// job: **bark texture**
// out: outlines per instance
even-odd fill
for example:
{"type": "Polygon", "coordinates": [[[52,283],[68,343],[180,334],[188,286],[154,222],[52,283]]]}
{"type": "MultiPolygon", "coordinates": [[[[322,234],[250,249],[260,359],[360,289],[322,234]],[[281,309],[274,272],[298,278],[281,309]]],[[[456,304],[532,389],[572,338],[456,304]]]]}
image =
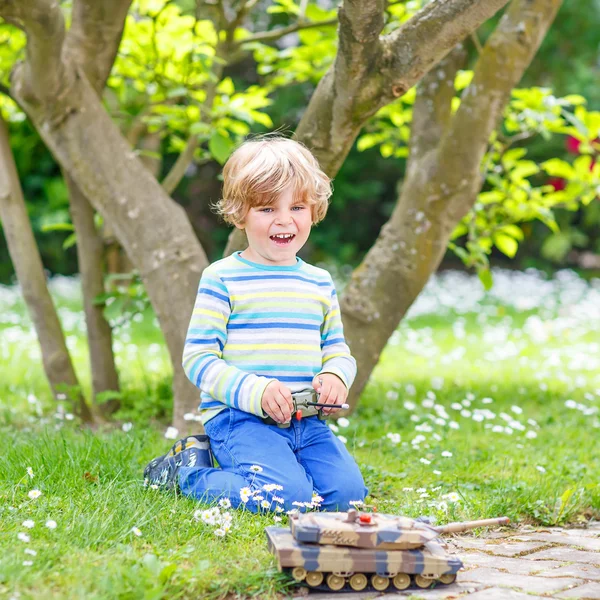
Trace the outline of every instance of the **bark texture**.
{"type": "Polygon", "coordinates": [[[401,194],[392,216],[362,263],[355,271],[341,301],[347,338],[359,366],[359,372],[351,392],[350,403],[354,406],[391,334],[441,261],[453,229],[473,205],[482,184],[480,165],[490,137],[515,86],[534,56],[561,4],[561,0],[514,0],[487,43],[476,65],[473,81],[463,94],[461,105],[454,116],[450,117],[451,88],[456,68],[451,60],[441,63],[438,73],[425,78],[419,86],[411,140],[411,153],[401,194]]]}
{"type": "MultiPolygon", "coordinates": [[[[79,269],[81,276],[82,293],[86,323],[93,396],[95,402],[98,394],[105,391],[119,391],[119,383],[112,345],[112,330],[103,313],[103,306],[94,304],[95,297],[104,293],[104,243],[96,228],[94,219],[95,211],[68,174],[64,173],[69,191],[70,212],[77,236],[77,252],[79,269]]],[[[109,414],[118,408],[118,402],[110,401],[100,407],[103,413],[109,414]]]]}
{"type": "MultiPolygon", "coordinates": [[[[103,307],[94,304],[94,298],[104,292],[104,241],[94,222],[94,208],[68,173],[63,174],[69,191],[70,209],[77,237],[77,252],[86,322],[93,396],[94,402],[101,392],[119,390],[119,382],[112,345],[112,330],[103,313],[103,307]]],[[[131,0],[106,0],[102,3],[79,0],[73,4],[72,23],[64,43],[64,54],[80,67],[100,97],[116,56],[122,35],[124,22],[131,0]]],[[[118,400],[114,399],[101,405],[101,410],[105,415],[114,412],[119,406],[118,400]]]]}
{"type": "Polygon", "coordinates": [[[92,416],[83,396],[73,367],[59,319],[46,284],[46,279],[42,263],[29,219],[13,156],[8,139],[8,128],[0,115],[0,216],[9,251],[21,288],[29,314],[33,322],[41,349],[43,366],[54,395],[60,392],[64,393],[63,386],[68,386],[70,399],[74,400],[74,409],[85,422],[92,422],[92,416]]]}

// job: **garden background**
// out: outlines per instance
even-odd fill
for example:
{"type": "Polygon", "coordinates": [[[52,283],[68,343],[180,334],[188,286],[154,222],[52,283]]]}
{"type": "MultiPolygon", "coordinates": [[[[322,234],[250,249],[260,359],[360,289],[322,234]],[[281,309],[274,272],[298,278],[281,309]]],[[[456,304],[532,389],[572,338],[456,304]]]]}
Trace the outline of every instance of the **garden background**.
{"type": "MultiPolygon", "coordinates": [[[[489,127],[460,128],[466,144],[482,149],[475,158],[461,149],[460,160],[473,161],[478,185],[467,210],[448,210],[448,250],[425,264],[419,280],[409,272],[390,289],[371,282],[386,298],[369,297],[367,313],[391,315],[385,325],[364,324],[375,335],[376,362],[363,362],[366,373],[351,414],[330,424],[358,460],[370,490],[369,502],[380,511],[429,516],[440,522],[507,515],[516,523],[582,525],[599,517],[600,296],[599,91],[600,4],[595,0],[552,2],[558,14],[547,14],[534,3],[512,1],[516,41],[520,22],[528,32],[544,20],[548,29],[523,69],[489,127]]],[[[108,195],[99,180],[112,181],[116,197],[130,193],[122,180],[109,178],[101,155],[111,148],[92,126],[87,155],[75,145],[66,151],[47,129],[60,132],[62,120],[39,106],[64,106],[39,86],[36,103],[20,91],[18,61],[35,66],[35,17],[40,2],[24,3],[24,14],[10,15],[10,3],[0,1],[0,106],[8,140],[0,157],[0,353],[0,425],[4,442],[0,474],[0,591],[9,597],[122,598],[273,596],[289,589],[266,548],[261,528],[286,516],[228,511],[226,506],[204,506],[145,487],[140,472],[150,459],[168,449],[178,430],[200,427],[195,410],[174,411],[173,365],[160,315],[148,290],[148,264],[137,262],[110,211],[94,205],[91,231],[78,226],[76,195],[108,195]],[[7,243],[26,240],[26,224],[6,208],[21,193],[74,373],[72,379],[51,379],[63,371],[44,358],[43,326],[52,319],[42,300],[34,267],[17,283],[14,265],[32,250],[7,243]],[[95,310],[108,326],[114,377],[90,368],[90,313],[95,310]],[[101,288],[92,293],[79,272],[92,272],[100,264],[101,288]],[[84,240],[97,240],[96,264],[81,254],[84,240]],[[14,157],[20,190],[9,171],[14,157]]],[[[148,170],[182,210],[209,261],[217,260],[233,242],[209,206],[220,197],[220,167],[237,142],[249,134],[277,130],[287,135],[310,128],[303,117],[319,83],[333,69],[351,98],[352,81],[367,81],[363,69],[341,73],[339,43],[348,22],[360,23],[354,3],[343,2],[339,30],[335,3],[291,2],[112,2],[129,17],[99,108],[107,113],[148,170]]],[[[301,257],[331,270],[346,308],[351,340],[361,336],[360,310],[352,300],[364,271],[374,272],[382,226],[399,215],[411,230],[394,261],[421,264],[419,238],[437,229],[431,204],[409,204],[410,196],[428,195],[415,187],[414,174],[431,168],[420,160],[428,129],[438,131],[435,116],[424,119],[427,98],[446,107],[445,119],[462,116],[480,71],[490,73],[488,50],[501,29],[505,1],[489,11],[430,60],[431,73],[400,77],[412,82],[359,122],[342,158],[316,142],[335,184],[327,219],[315,229],[301,257]],[[452,81],[451,93],[441,98],[436,82],[452,81]]],[[[387,40],[420,13],[435,17],[436,2],[373,2],[387,40]]],[[[100,20],[86,30],[79,9],[91,8],[84,2],[60,2],[68,32],[101,31],[100,20]]],[[[444,176],[449,196],[455,192],[452,177],[444,176]]],[[[152,238],[157,227],[138,231],[152,238]]]]}

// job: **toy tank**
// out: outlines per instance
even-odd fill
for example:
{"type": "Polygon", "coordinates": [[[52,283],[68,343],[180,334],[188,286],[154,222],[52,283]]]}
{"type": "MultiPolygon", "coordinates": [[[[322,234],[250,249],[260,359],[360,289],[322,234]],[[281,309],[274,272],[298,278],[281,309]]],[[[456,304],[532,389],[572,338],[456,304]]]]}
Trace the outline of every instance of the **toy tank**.
{"type": "Polygon", "coordinates": [[[360,513],[353,509],[347,512],[294,514],[290,518],[290,529],[266,527],[269,549],[277,557],[279,570],[289,572],[296,581],[305,583],[312,588],[337,591],[344,589],[359,591],[368,587],[381,592],[391,586],[397,590],[405,590],[413,584],[420,588],[427,588],[436,583],[449,584],[455,582],[456,574],[463,565],[460,559],[447,553],[440,534],[459,532],[475,528],[507,524],[510,520],[506,517],[461,523],[455,523],[442,527],[435,527],[423,522],[404,517],[374,513],[360,513]]]}

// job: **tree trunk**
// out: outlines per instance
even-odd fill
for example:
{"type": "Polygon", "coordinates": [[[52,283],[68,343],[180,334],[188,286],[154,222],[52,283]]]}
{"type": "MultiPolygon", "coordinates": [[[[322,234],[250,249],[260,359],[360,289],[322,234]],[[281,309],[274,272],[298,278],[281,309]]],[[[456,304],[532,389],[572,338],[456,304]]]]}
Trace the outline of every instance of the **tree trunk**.
{"type": "Polygon", "coordinates": [[[93,422],[93,417],[84,398],[66,345],[65,339],[56,310],[47,287],[44,270],[29,219],[8,137],[8,128],[0,115],[0,214],[8,247],[30,316],[33,322],[41,349],[43,366],[54,395],[65,393],[74,405],[74,409],[86,423],[93,422]]]}
{"type": "MultiPolygon", "coordinates": [[[[97,395],[106,391],[119,391],[119,384],[112,344],[112,330],[103,313],[103,306],[94,304],[95,297],[104,293],[104,267],[103,263],[104,243],[96,228],[94,218],[94,210],[77,186],[67,173],[63,173],[69,192],[70,210],[77,237],[77,252],[86,322],[93,397],[95,404],[97,395]]],[[[117,410],[120,404],[116,398],[100,405],[101,413],[110,414],[117,410]]]]}
{"type": "Polygon", "coordinates": [[[156,180],[138,159],[104,109],[95,92],[85,78],[76,73],[71,85],[62,90],[61,104],[42,102],[26,93],[32,89],[21,80],[27,75],[18,66],[13,73],[13,86],[11,92],[28,114],[63,169],[68,172],[83,193],[114,229],[125,250],[139,269],[168,346],[174,373],[174,424],[182,429],[185,424],[182,415],[195,409],[199,401],[198,391],[185,376],[181,363],[185,335],[193,306],[200,274],[208,262],[183,209],[169,198],[156,180]]]}
{"type": "Polygon", "coordinates": [[[461,105],[455,115],[449,120],[451,95],[446,93],[453,80],[452,69],[445,73],[443,64],[439,67],[438,87],[431,86],[435,76],[427,78],[420,84],[411,138],[411,154],[399,201],[375,244],[355,271],[341,301],[346,337],[358,364],[358,373],[348,401],[354,407],[390,336],[441,261],[453,230],[464,215],[472,208],[482,184],[480,166],[491,134],[498,121],[514,87],[533,58],[561,4],[560,0],[515,0],[488,41],[477,63],[472,83],[463,94],[461,105]],[[434,110],[440,103],[443,110],[434,110]]]}

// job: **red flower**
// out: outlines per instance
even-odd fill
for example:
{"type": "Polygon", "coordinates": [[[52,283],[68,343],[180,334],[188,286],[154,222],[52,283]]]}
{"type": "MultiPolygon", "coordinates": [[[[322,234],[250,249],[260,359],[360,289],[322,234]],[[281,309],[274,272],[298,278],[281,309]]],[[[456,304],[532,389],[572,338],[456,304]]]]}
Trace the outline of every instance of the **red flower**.
{"type": "Polygon", "coordinates": [[[566,180],[556,177],[551,177],[553,178],[548,179],[547,184],[551,185],[553,186],[555,191],[561,191],[565,189],[567,184],[566,180]]]}
{"type": "Polygon", "coordinates": [[[575,154],[579,154],[579,149],[581,142],[581,141],[576,138],[572,136],[568,136],[566,140],[566,148],[568,152],[575,154]]]}

